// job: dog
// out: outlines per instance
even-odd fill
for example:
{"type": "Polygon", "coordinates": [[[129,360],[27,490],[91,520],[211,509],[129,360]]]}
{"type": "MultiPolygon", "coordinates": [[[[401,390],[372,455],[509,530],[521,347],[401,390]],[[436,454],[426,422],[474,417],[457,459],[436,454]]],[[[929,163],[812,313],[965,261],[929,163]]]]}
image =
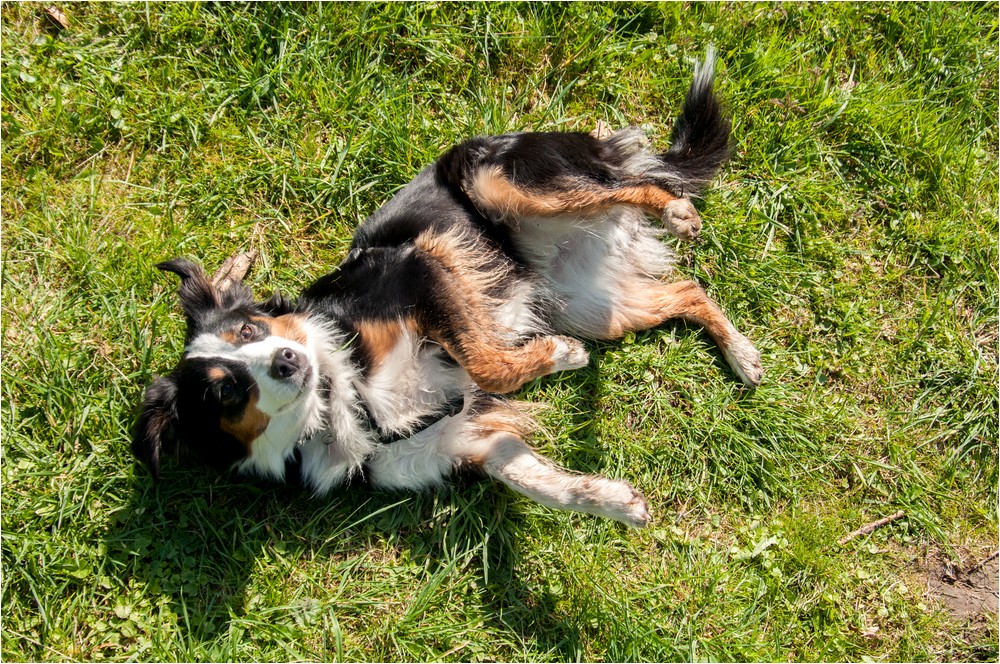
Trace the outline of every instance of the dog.
{"type": "Polygon", "coordinates": [[[697,66],[667,152],[655,153],[641,130],[629,127],[602,139],[586,133],[521,133],[474,138],[451,148],[358,227],[348,254],[339,266],[304,289],[295,301],[279,296],[260,302],[242,282],[219,291],[195,262],[180,258],[156,266],[180,277],[179,299],[187,324],[185,351],[177,367],[147,387],[134,433],[132,452],[158,475],[162,455],[178,450],[210,465],[279,481],[299,481],[320,496],[356,478],[388,490],[414,490],[438,485],[460,469],[479,472],[544,505],[602,516],[639,528],[650,523],[645,497],[626,481],[568,471],[541,457],[525,442],[532,425],[525,405],[502,398],[537,377],[587,366],[588,354],[580,339],[610,340],[678,318],[706,329],[740,380],[753,388],[762,378],[760,355],[695,281],[667,282],[674,255],[662,241],[663,231],[683,239],[697,239],[702,222],[689,197],[703,189],[729,155],[730,122],[713,90],[714,57],[711,51],[697,66]]]}

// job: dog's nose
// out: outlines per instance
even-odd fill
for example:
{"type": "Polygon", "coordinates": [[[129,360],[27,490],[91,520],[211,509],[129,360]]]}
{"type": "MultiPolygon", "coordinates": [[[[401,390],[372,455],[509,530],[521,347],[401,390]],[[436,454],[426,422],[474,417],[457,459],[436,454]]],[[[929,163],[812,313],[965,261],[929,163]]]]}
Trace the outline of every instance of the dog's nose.
{"type": "Polygon", "coordinates": [[[280,380],[288,379],[301,370],[306,363],[306,358],[300,353],[291,348],[279,348],[273,355],[269,373],[272,378],[280,380]]]}

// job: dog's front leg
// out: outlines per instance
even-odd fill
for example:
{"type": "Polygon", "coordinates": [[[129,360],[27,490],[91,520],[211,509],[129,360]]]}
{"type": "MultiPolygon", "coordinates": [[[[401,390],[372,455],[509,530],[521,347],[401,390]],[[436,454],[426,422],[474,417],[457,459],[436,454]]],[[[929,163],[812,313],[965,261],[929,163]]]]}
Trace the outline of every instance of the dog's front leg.
{"type": "Polygon", "coordinates": [[[384,488],[412,490],[441,484],[456,468],[474,469],[500,481],[512,489],[544,505],[559,509],[584,512],[616,520],[634,527],[645,527],[650,520],[647,504],[642,494],[625,481],[575,473],[559,467],[535,453],[522,439],[525,420],[512,406],[498,400],[480,400],[457,416],[446,418],[408,439],[384,446],[366,465],[366,477],[373,485],[384,488]]]}
{"type": "Polygon", "coordinates": [[[562,469],[537,454],[520,438],[508,432],[497,432],[485,440],[476,442],[481,449],[479,459],[485,472],[514,490],[542,504],[553,508],[584,512],[616,520],[641,529],[651,521],[645,497],[627,482],[596,475],[584,475],[562,469]]]}

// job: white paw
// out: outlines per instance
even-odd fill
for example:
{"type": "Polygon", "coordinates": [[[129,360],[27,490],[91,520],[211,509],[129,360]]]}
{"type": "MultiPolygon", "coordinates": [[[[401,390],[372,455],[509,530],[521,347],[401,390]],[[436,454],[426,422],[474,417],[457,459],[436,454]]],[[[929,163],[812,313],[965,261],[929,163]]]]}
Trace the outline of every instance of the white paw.
{"type": "Polygon", "coordinates": [[[675,236],[682,239],[693,240],[699,236],[703,223],[697,211],[689,199],[685,198],[679,198],[669,202],[665,208],[662,217],[666,230],[675,236]]]}
{"type": "Polygon", "coordinates": [[[553,371],[561,371],[581,368],[587,366],[589,362],[589,356],[582,342],[574,338],[561,336],[553,337],[555,344],[555,348],[552,355],[552,359],[554,364],[553,371]]]}
{"type": "Polygon", "coordinates": [[[751,387],[755,387],[760,384],[763,374],[760,353],[746,337],[737,332],[733,332],[731,341],[723,351],[725,358],[742,382],[751,387]]]}
{"type": "Polygon", "coordinates": [[[602,515],[636,528],[642,528],[648,525],[651,519],[647,502],[644,495],[627,482],[616,480],[607,480],[608,484],[606,494],[602,503],[602,515]]]}

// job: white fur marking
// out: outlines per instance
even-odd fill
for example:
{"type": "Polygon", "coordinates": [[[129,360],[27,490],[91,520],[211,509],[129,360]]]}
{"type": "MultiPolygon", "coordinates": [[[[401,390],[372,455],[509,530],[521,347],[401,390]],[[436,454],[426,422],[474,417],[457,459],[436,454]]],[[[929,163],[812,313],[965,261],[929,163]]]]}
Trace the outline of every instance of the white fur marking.
{"type": "Polygon", "coordinates": [[[401,335],[395,346],[365,378],[356,380],[355,387],[384,432],[407,433],[425,417],[439,411],[442,405],[459,396],[472,383],[464,369],[447,361],[447,356],[439,345],[420,338],[401,323],[401,335]]]}
{"type": "Polygon", "coordinates": [[[661,232],[651,226],[642,210],[629,206],[617,206],[588,216],[581,214],[521,220],[521,230],[515,237],[519,251],[542,274],[551,294],[549,299],[560,304],[552,308],[550,316],[559,332],[590,338],[601,336],[606,331],[597,327],[618,308],[619,299],[630,297],[619,286],[624,283],[634,283],[639,276],[658,278],[672,271],[674,255],[660,240],[661,232]]]}
{"type": "Polygon", "coordinates": [[[746,337],[734,329],[730,333],[730,342],[722,350],[727,361],[743,383],[751,387],[759,386],[763,376],[763,371],[760,353],[746,337]]]}

